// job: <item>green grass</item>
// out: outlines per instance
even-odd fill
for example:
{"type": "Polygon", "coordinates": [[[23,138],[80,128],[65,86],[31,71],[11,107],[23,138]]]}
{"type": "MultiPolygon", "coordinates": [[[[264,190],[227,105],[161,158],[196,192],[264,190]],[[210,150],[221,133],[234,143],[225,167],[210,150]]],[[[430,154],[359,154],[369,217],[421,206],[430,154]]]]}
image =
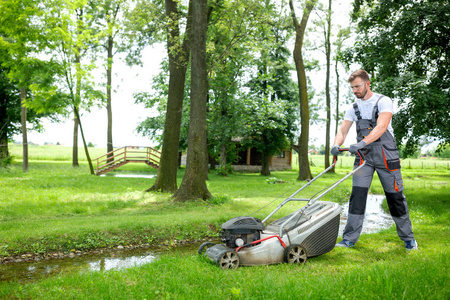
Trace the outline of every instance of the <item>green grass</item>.
{"type": "MultiPolygon", "coordinates": [[[[73,148],[71,147],[64,146],[46,145],[42,146],[36,145],[29,145],[28,149],[29,155],[29,160],[36,161],[72,161],[72,154],[73,148]]],[[[23,158],[22,145],[20,144],[9,144],[9,151],[11,155],[14,159],[20,160],[23,158]]],[[[100,148],[88,147],[90,157],[93,159],[102,155],[106,154],[106,148],[100,148]]],[[[78,151],[79,161],[87,161],[84,148],[79,146],[78,151]]]]}
{"type": "MultiPolygon", "coordinates": [[[[39,299],[45,298],[106,299],[230,299],[241,298],[264,299],[343,299],[350,298],[387,299],[449,299],[450,209],[450,172],[444,168],[412,169],[404,168],[403,176],[414,232],[419,244],[419,251],[406,252],[393,227],[375,234],[362,235],[357,245],[351,249],[336,249],[324,255],[310,259],[305,266],[279,265],[240,268],[234,271],[224,271],[193,253],[178,253],[176,248],[153,263],[121,271],[97,272],[56,276],[38,281],[0,283],[0,298],[39,299]]],[[[211,171],[207,185],[214,199],[181,204],[173,202],[168,194],[144,193],[156,179],[107,177],[91,176],[84,160],[79,168],[71,168],[70,151],[61,154],[62,160],[54,161],[47,154],[64,150],[35,147],[30,152],[30,157],[41,157],[30,160],[30,171],[23,174],[19,158],[12,167],[0,168],[0,256],[57,251],[85,250],[122,245],[144,243],[158,244],[216,236],[221,224],[232,217],[252,214],[262,218],[277,205],[278,201],[258,211],[278,198],[282,200],[303,184],[296,181],[298,171],[273,172],[271,176],[280,179],[285,183],[269,184],[266,177],[255,174],[236,173],[224,178],[211,171]]],[[[351,158],[341,158],[349,160],[349,164],[338,165],[337,174],[327,174],[315,183],[305,196],[310,196],[345,175],[351,168],[351,158]]],[[[326,200],[342,203],[348,201],[352,180],[348,180],[326,196],[326,200]]],[[[156,170],[146,166],[135,164],[119,170],[115,173],[132,173],[156,174],[156,170]]],[[[383,194],[379,181],[375,177],[370,193],[383,194]]],[[[311,170],[317,175],[323,168],[318,161],[311,170]]],[[[274,218],[280,217],[294,208],[289,205],[274,218]]],[[[182,180],[183,170],[179,170],[178,181],[182,180]]]]}

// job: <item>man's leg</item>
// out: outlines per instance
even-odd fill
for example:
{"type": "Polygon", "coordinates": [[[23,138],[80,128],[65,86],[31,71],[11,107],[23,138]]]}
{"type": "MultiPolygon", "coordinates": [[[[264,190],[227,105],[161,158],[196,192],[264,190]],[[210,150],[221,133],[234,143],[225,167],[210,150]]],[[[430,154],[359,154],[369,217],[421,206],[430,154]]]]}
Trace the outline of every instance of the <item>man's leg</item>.
{"type": "Polygon", "coordinates": [[[387,201],[391,215],[396,225],[398,236],[404,241],[410,241],[414,240],[414,236],[410,219],[406,198],[403,193],[403,182],[400,169],[394,171],[390,171],[384,168],[376,168],[377,172],[384,189],[387,201]]]}
{"type": "Polygon", "coordinates": [[[374,170],[373,166],[366,164],[363,168],[356,172],[353,176],[353,184],[352,193],[350,199],[347,223],[346,224],[343,235],[343,239],[349,241],[354,244],[358,241],[362,228],[364,217],[368,192],[372,181],[374,170]]]}

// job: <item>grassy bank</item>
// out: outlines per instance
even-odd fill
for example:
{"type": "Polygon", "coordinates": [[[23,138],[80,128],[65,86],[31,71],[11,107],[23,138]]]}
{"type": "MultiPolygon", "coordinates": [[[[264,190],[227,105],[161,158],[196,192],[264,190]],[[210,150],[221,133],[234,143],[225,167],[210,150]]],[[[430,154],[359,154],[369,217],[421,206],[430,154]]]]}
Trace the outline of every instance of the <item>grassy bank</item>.
{"type": "MultiPolygon", "coordinates": [[[[174,246],[171,253],[152,264],[120,271],[67,275],[50,278],[37,282],[0,283],[0,298],[151,299],[155,298],[174,299],[214,299],[218,298],[293,299],[305,298],[340,299],[350,298],[391,299],[449,299],[450,209],[450,172],[445,169],[405,169],[402,173],[414,231],[419,244],[419,250],[414,252],[405,251],[393,228],[374,234],[363,235],[354,249],[335,249],[329,253],[309,260],[305,267],[282,265],[240,268],[235,271],[223,271],[194,254],[179,254],[174,246]]],[[[152,185],[155,179],[143,178],[99,177],[90,175],[84,160],[79,168],[72,168],[69,160],[51,161],[41,153],[39,159],[30,161],[30,172],[23,174],[19,159],[12,167],[0,169],[0,256],[57,251],[87,250],[96,248],[145,243],[174,245],[180,240],[193,240],[216,235],[220,224],[232,217],[251,214],[279,197],[283,199],[299,187],[296,171],[275,172],[271,175],[285,183],[269,184],[267,178],[254,174],[234,174],[223,178],[212,172],[209,176],[208,187],[215,198],[205,201],[181,204],[172,202],[170,195],[142,192],[152,185]]],[[[326,174],[305,197],[310,195],[337,180],[351,169],[344,165],[337,169],[337,174],[326,174]]],[[[346,202],[352,185],[349,179],[328,195],[326,201],[346,202]]],[[[130,165],[115,174],[129,173],[156,174],[156,170],[143,165],[130,165]]],[[[277,201],[253,215],[262,218],[277,205],[277,201]]],[[[383,189],[375,177],[370,193],[381,194],[383,189]]],[[[316,174],[322,170],[322,166],[314,166],[311,171],[316,174]]],[[[294,208],[289,205],[278,217],[294,208]]],[[[184,170],[180,171],[177,179],[181,182],[184,170]]]]}

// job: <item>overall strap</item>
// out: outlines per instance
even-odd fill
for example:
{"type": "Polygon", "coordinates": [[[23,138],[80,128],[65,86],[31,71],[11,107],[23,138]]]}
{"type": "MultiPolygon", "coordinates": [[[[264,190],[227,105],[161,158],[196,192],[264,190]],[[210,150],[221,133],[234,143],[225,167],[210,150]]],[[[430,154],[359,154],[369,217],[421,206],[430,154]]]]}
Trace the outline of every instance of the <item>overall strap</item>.
{"type": "Polygon", "coordinates": [[[381,95],[375,104],[373,109],[372,116],[372,122],[375,126],[379,115],[378,103],[384,96],[385,95],[381,95]]]}
{"type": "Polygon", "coordinates": [[[361,118],[361,114],[357,104],[355,101],[353,104],[353,106],[355,114],[356,115],[358,120],[359,120],[363,119],[361,118]]]}

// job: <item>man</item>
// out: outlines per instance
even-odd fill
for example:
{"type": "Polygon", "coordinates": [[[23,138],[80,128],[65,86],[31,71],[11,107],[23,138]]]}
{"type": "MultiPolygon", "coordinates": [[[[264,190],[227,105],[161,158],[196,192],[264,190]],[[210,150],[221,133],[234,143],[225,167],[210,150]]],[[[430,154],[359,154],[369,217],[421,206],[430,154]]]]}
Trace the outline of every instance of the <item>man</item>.
{"type": "MultiPolygon", "coordinates": [[[[357,99],[355,103],[348,109],[334,141],[334,145],[331,150],[331,155],[338,155],[340,147],[344,142],[353,122],[356,122],[357,138],[357,143],[350,146],[349,150],[353,155],[359,150],[364,153],[366,162],[365,166],[353,175],[353,186],[350,200],[348,218],[343,235],[343,240],[335,246],[339,247],[353,247],[357,242],[361,232],[365,211],[367,197],[375,169],[376,170],[383,187],[391,214],[396,225],[398,235],[404,242],[407,250],[415,250],[418,246],[413,233],[406,199],[403,193],[403,182],[400,169],[400,161],[391,123],[393,112],[392,100],[388,97],[372,92],[370,88],[370,81],[368,73],[362,69],[351,74],[348,80],[357,99]]],[[[360,163],[360,159],[357,155],[355,162],[355,169],[360,163]]]]}

